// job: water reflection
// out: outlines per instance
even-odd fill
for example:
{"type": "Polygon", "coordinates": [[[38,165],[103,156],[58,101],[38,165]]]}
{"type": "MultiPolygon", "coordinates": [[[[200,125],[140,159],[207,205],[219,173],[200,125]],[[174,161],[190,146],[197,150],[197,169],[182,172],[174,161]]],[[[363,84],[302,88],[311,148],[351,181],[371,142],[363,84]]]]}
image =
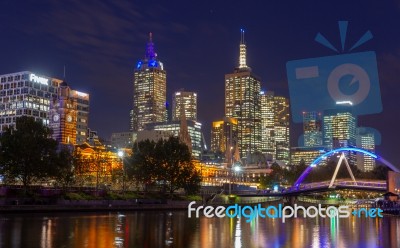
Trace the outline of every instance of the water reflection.
{"type": "Polygon", "coordinates": [[[245,219],[213,218],[187,219],[187,211],[167,212],[144,211],[144,212],[104,213],[90,213],[74,214],[70,213],[46,214],[36,214],[0,215],[0,247],[101,247],[223,247],[356,247],[400,247],[400,217],[385,217],[381,219],[369,219],[352,217],[348,218],[291,219],[284,223],[279,219],[255,219],[248,224],[245,219]]]}

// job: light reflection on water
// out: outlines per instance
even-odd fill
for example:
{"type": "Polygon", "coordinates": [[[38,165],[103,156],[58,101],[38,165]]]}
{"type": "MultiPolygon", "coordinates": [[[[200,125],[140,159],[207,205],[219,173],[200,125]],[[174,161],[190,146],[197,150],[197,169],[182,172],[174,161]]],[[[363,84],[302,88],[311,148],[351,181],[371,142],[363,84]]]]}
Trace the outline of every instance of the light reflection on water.
{"type": "Polygon", "coordinates": [[[290,219],[285,223],[281,223],[281,219],[267,219],[257,218],[248,224],[245,219],[213,218],[187,219],[187,211],[144,211],[145,212],[103,213],[65,213],[43,214],[18,214],[0,215],[0,247],[108,247],[270,247],[400,247],[400,217],[385,217],[381,219],[348,218],[290,219]]]}

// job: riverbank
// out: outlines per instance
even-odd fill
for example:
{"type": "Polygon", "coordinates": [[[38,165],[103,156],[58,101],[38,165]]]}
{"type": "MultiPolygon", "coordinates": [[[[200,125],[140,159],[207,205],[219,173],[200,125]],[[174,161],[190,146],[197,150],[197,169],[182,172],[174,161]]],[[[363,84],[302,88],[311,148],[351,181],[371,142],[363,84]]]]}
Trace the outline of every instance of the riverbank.
{"type": "MultiPolygon", "coordinates": [[[[5,213],[19,213],[42,212],[40,213],[49,212],[80,212],[103,211],[134,211],[157,210],[186,210],[191,200],[172,200],[150,199],[113,200],[109,200],[105,199],[101,200],[68,200],[58,199],[51,203],[45,202],[37,204],[25,204],[28,202],[21,199],[16,199],[12,201],[8,201],[9,204],[0,204],[0,214],[5,213]]],[[[211,202],[207,203],[202,201],[194,201],[197,203],[192,206],[199,206],[210,205],[215,206],[219,205],[228,206],[236,204],[243,205],[256,205],[260,203],[263,204],[275,205],[282,202],[281,200],[275,199],[253,199],[251,198],[246,200],[236,199],[236,201],[228,202],[211,202]]]]}
{"type": "Polygon", "coordinates": [[[102,211],[127,211],[160,210],[186,210],[188,205],[191,201],[167,201],[166,203],[156,202],[158,201],[148,202],[112,200],[86,201],[83,200],[77,201],[71,201],[65,200],[57,204],[47,205],[0,205],[0,214],[7,213],[11,213],[42,212],[79,212],[102,211]]]}

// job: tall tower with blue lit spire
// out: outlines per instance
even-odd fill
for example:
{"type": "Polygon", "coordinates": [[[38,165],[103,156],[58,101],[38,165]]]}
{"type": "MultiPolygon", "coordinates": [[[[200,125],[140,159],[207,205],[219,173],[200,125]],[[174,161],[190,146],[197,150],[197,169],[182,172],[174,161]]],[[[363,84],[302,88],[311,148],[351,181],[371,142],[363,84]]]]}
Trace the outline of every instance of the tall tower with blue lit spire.
{"type": "Polygon", "coordinates": [[[146,48],[145,58],[137,62],[134,72],[134,80],[133,84],[134,88],[133,97],[133,107],[131,111],[131,118],[130,127],[131,131],[142,131],[147,123],[162,122],[167,122],[166,95],[166,72],[161,61],[157,59],[157,56],[152,38],[152,33],[150,33],[148,42],[146,48]]]}
{"type": "Polygon", "coordinates": [[[244,36],[244,30],[241,28],[241,39],[239,47],[239,65],[234,70],[234,72],[225,75],[225,116],[227,117],[236,118],[238,122],[238,136],[237,141],[231,140],[229,146],[237,143],[241,157],[247,157],[257,151],[261,151],[261,120],[260,97],[260,79],[252,73],[251,68],[247,66],[246,55],[246,46],[244,36]]]}

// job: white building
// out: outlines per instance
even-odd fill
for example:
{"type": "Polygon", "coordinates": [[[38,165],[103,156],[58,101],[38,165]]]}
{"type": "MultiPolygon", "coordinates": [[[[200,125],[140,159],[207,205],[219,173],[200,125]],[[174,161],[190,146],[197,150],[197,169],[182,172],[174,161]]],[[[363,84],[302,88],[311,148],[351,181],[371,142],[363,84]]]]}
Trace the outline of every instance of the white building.
{"type": "MultiPolygon", "coordinates": [[[[0,75],[0,132],[4,130],[8,127],[14,127],[17,117],[24,116],[30,116],[46,125],[49,125],[49,118],[50,102],[53,98],[57,98],[57,94],[62,80],[27,71],[13,73],[0,75]]],[[[69,95],[77,101],[77,144],[83,143],[86,140],[89,109],[89,94],[80,92],[72,89],[69,95]]]]}

